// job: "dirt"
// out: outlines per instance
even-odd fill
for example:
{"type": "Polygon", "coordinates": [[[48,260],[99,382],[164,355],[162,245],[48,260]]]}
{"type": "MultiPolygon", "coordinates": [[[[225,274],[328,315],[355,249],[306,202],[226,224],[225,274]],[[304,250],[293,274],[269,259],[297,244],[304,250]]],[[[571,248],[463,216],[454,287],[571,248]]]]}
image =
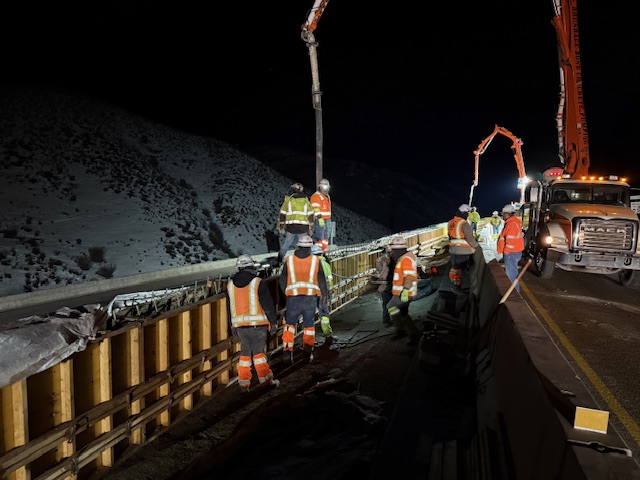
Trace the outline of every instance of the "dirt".
{"type": "MultiPolygon", "coordinates": [[[[359,298],[331,315],[335,338],[326,341],[318,332],[313,362],[307,363],[298,347],[295,364],[286,366],[277,355],[269,361],[281,385],[274,389],[256,386],[249,393],[241,394],[236,384],[230,385],[197,410],[174,425],[170,430],[103,473],[97,473],[91,478],[141,480],[154,479],[229,478],[234,475],[260,472],[261,478],[366,478],[412,362],[417,362],[417,346],[406,346],[408,337],[394,339],[394,328],[382,325],[382,304],[374,293],[359,298]]],[[[419,329],[426,325],[426,316],[437,297],[437,292],[414,302],[409,310],[419,329]]]]}

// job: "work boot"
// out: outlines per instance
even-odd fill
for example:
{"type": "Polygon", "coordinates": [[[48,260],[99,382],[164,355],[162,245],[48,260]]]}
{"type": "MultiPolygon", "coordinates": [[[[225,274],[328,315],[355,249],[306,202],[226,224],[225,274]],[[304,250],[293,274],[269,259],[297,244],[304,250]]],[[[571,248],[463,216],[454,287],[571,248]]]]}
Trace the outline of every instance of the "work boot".
{"type": "Polygon", "coordinates": [[[303,351],[304,356],[308,363],[310,363],[313,361],[314,357],[312,352],[310,351],[303,351]]]}
{"type": "Polygon", "coordinates": [[[248,387],[240,387],[240,390],[241,394],[245,394],[250,392],[250,388],[248,387]]]}
{"type": "Polygon", "coordinates": [[[286,363],[293,364],[294,362],[294,352],[292,351],[285,351],[283,354],[283,361],[286,363]]]}
{"type": "Polygon", "coordinates": [[[280,384],[280,381],[276,379],[272,379],[268,386],[273,389],[278,388],[280,384]]]}

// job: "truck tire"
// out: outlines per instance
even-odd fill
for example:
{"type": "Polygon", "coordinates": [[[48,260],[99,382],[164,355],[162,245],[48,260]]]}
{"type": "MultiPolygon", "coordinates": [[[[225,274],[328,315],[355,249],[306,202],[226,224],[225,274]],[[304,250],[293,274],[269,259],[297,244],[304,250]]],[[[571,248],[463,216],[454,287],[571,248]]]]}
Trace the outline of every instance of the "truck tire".
{"type": "Polygon", "coordinates": [[[534,261],[539,277],[542,278],[547,279],[552,277],[555,267],[555,263],[547,260],[547,249],[543,248],[540,248],[536,250],[534,257],[534,261]]]}
{"type": "Polygon", "coordinates": [[[626,270],[623,270],[618,273],[618,277],[619,283],[623,286],[628,286],[633,282],[635,270],[628,269],[624,269],[626,270]]]}

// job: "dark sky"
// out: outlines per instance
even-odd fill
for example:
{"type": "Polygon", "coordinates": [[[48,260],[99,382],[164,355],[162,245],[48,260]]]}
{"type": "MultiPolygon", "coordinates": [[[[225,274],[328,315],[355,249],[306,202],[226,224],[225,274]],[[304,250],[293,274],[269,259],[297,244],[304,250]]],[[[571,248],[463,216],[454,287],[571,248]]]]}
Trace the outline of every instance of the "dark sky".
{"type": "MultiPolygon", "coordinates": [[[[559,89],[558,62],[551,0],[531,1],[500,0],[452,4],[448,2],[361,2],[354,0],[331,0],[316,31],[322,96],[325,162],[347,158],[393,169],[404,168],[433,182],[443,177],[460,183],[460,202],[466,201],[473,178],[473,151],[498,123],[521,138],[528,174],[556,163],[557,141],[555,118],[559,89]]],[[[227,140],[237,145],[272,144],[315,153],[315,119],[311,101],[311,74],[307,47],[300,37],[300,27],[314,1],[284,0],[265,2],[231,0],[226,2],[170,2],[132,1],[93,2],[21,2],[21,7],[0,7],[4,83],[28,82],[90,93],[174,127],[227,140]]],[[[640,169],[633,140],[638,129],[635,62],[638,31],[624,1],[616,0],[606,3],[580,1],[580,26],[586,111],[590,136],[592,172],[630,175],[632,184],[640,185],[640,169]]],[[[498,136],[481,159],[479,184],[474,197],[483,215],[518,197],[517,173],[508,138],[498,136]]]]}

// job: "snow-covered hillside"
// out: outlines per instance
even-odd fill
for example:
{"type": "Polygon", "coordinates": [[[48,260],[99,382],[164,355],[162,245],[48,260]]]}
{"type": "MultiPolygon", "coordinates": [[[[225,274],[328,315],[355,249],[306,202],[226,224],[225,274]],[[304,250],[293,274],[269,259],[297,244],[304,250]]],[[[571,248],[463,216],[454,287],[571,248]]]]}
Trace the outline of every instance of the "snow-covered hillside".
{"type": "MultiPolygon", "coordinates": [[[[91,98],[56,92],[39,92],[2,88],[0,92],[0,263],[2,267],[0,290],[2,296],[100,279],[154,271],[206,261],[267,252],[265,232],[274,231],[280,206],[290,184],[310,174],[301,171],[287,177],[258,160],[216,139],[196,136],[168,128],[91,98]]],[[[334,197],[334,215],[337,226],[335,242],[342,245],[362,242],[392,234],[390,229],[347,208],[341,198],[334,197]]],[[[307,185],[310,196],[314,185],[307,185]]]]}

